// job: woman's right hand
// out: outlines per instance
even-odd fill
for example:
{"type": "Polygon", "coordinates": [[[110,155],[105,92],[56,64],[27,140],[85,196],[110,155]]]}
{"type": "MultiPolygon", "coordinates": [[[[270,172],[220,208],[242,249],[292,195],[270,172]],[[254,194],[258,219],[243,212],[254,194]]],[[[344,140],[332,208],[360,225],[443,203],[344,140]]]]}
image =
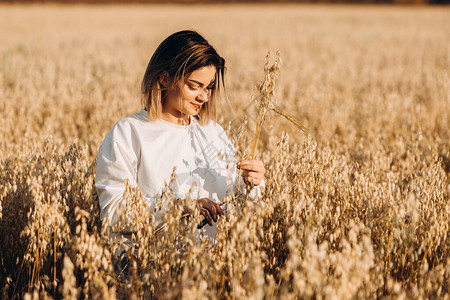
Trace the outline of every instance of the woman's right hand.
{"type": "MultiPolygon", "coordinates": [[[[224,214],[223,210],[219,205],[219,204],[207,198],[202,198],[197,200],[196,207],[209,225],[212,226],[214,222],[212,221],[217,222],[219,214],[221,216],[225,215],[224,214]]],[[[188,214],[192,214],[192,213],[191,209],[185,208],[185,213],[188,214]]]]}
{"type": "Polygon", "coordinates": [[[204,217],[208,224],[211,226],[213,225],[213,221],[217,223],[218,215],[223,216],[224,214],[223,210],[222,209],[219,205],[219,204],[207,198],[202,198],[197,200],[197,209],[201,210],[200,211],[200,214],[204,217]]]}

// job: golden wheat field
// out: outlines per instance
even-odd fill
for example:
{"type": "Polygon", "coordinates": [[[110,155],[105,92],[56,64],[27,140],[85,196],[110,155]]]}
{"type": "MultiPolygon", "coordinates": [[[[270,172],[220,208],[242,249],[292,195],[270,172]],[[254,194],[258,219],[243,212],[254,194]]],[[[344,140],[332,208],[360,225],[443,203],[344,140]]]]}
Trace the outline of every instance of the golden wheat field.
{"type": "Polygon", "coordinates": [[[263,5],[117,6],[0,5],[0,289],[2,298],[111,299],[115,297],[167,299],[406,299],[450,299],[450,17],[449,7],[263,5]],[[258,85],[263,81],[266,52],[280,51],[282,61],[276,85],[276,108],[298,120],[308,130],[304,133],[280,115],[269,113],[262,128],[256,156],[266,164],[266,186],[262,200],[230,199],[237,208],[219,223],[218,245],[194,242],[195,222],[180,222],[181,205],[173,201],[164,217],[168,226],[161,232],[155,232],[154,218],[147,216],[139,188],[127,187],[127,212],[135,217],[132,230],[139,247],[129,260],[129,280],[123,280],[113,269],[113,255],[119,246],[108,237],[107,226],[100,223],[98,201],[94,186],[95,162],[98,146],[115,122],[140,110],[140,84],[147,62],[157,45],[169,34],[180,29],[195,29],[205,36],[227,61],[227,95],[220,94],[218,120],[235,144],[239,158],[249,158],[256,124],[258,85]]]}

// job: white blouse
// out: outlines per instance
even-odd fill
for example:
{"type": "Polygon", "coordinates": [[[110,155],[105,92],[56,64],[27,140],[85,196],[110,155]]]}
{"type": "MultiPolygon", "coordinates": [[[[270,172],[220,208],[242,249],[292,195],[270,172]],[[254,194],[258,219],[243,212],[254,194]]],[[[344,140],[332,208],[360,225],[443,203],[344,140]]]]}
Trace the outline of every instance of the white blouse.
{"type": "MultiPolygon", "coordinates": [[[[107,135],[99,148],[95,184],[98,193],[101,211],[101,219],[108,217],[112,225],[118,220],[117,209],[123,205],[123,194],[125,190],[125,178],[133,186],[139,185],[152,212],[156,201],[160,197],[163,190],[168,184],[175,167],[175,179],[171,187],[175,200],[189,196],[193,199],[208,198],[220,204],[223,197],[232,195],[240,191],[245,191],[245,185],[236,168],[235,150],[222,127],[213,121],[204,126],[200,125],[197,119],[192,117],[189,125],[185,126],[178,125],[162,120],[150,120],[145,109],[140,112],[117,122],[107,135]]],[[[214,223],[213,228],[207,225],[203,227],[204,234],[213,238],[216,232],[214,223]]],[[[263,183],[259,186],[254,188],[249,195],[253,199],[260,196],[263,183]]]]}

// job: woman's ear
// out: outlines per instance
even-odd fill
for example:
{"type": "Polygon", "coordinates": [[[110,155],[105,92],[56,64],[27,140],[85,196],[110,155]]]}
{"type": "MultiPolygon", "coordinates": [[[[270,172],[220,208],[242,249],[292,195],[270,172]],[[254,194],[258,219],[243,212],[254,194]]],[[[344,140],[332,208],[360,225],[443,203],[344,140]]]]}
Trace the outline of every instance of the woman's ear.
{"type": "Polygon", "coordinates": [[[165,88],[169,88],[169,87],[171,83],[171,79],[169,73],[167,71],[163,71],[163,72],[160,77],[159,81],[161,85],[165,88]]]}

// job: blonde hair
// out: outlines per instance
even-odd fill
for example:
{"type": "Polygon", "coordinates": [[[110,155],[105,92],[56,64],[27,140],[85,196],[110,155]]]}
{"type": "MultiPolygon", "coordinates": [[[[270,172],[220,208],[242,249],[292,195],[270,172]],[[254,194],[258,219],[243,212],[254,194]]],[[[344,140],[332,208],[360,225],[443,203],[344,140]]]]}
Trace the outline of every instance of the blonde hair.
{"type": "Polygon", "coordinates": [[[153,120],[161,118],[162,110],[166,96],[166,91],[161,82],[162,77],[168,75],[174,83],[184,83],[193,71],[200,69],[207,66],[215,66],[217,71],[215,80],[208,102],[204,103],[198,115],[201,124],[206,124],[211,120],[216,121],[216,108],[215,101],[217,92],[221,85],[224,89],[224,83],[225,61],[209,43],[201,35],[194,31],[186,30],[174,33],[165,39],[158,47],[152,56],[148,64],[141,84],[142,98],[142,105],[147,110],[149,118],[153,120]]]}

